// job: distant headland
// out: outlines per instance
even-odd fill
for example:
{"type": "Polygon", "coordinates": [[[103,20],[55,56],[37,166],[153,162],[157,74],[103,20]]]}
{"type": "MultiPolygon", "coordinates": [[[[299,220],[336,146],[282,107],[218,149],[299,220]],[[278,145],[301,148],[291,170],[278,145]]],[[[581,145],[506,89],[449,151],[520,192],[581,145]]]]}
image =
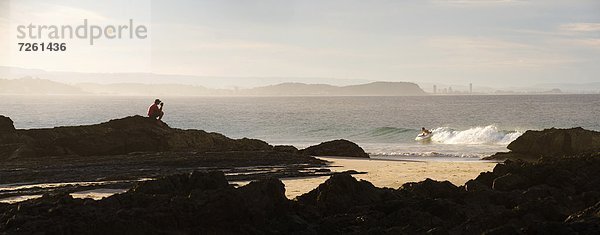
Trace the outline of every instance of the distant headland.
{"type": "Polygon", "coordinates": [[[107,84],[87,83],[67,84],[44,79],[27,77],[18,79],[0,79],[0,94],[31,95],[145,95],[150,94],[162,96],[411,96],[428,95],[417,84],[406,82],[373,82],[359,85],[337,86],[325,84],[286,83],[245,89],[213,89],[201,86],[177,84],[154,84],[132,83],[121,83],[107,84]]]}

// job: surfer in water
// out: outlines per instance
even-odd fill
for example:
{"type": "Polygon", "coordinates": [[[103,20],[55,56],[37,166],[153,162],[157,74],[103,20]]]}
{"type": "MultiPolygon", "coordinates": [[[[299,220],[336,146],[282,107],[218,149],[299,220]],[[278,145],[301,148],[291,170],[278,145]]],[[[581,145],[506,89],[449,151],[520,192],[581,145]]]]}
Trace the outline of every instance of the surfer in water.
{"type": "Polygon", "coordinates": [[[415,140],[425,142],[430,142],[432,136],[432,132],[424,127],[421,128],[421,132],[416,138],[415,136],[415,140]]]}
{"type": "Polygon", "coordinates": [[[423,135],[423,136],[431,134],[431,131],[426,129],[425,127],[422,127],[421,132],[422,130],[421,135],[423,135]]]}

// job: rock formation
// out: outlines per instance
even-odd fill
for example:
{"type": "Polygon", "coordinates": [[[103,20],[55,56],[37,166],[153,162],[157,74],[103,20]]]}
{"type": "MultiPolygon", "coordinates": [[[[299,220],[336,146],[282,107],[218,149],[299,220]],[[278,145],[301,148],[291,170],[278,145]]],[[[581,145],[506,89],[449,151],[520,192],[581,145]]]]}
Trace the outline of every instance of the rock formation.
{"type": "MultiPolygon", "coordinates": [[[[177,174],[150,181],[140,182],[127,192],[96,201],[89,199],[75,199],[67,194],[46,194],[40,198],[13,204],[0,204],[0,234],[28,234],[33,233],[68,234],[157,234],[161,233],[182,234],[600,234],[600,228],[600,151],[595,150],[598,145],[597,133],[576,128],[565,130],[550,129],[539,132],[531,132],[510,147],[518,154],[540,157],[534,162],[508,160],[497,165],[492,172],[485,172],[461,186],[429,179],[421,182],[407,183],[398,189],[378,188],[366,181],[358,180],[347,174],[335,174],[315,189],[293,200],[286,199],[284,185],[279,179],[267,178],[239,187],[229,185],[223,173],[195,171],[189,174],[177,174]],[[586,144],[573,143],[574,139],[586,144]]],[[[237,143],[236,140],[213,138],[209,132],[198,136],[198,141],[180,142],[197,135],[197,131],[186,132],[162,126],[150,129],[164,135],[157,144],[166,148],[228,149],[233,148],[257,148],[264,146],[261,142],[237,143]]],[[[59,139],[65,136],[77,136],[90,139],[85,133],[95,136],[102,130],[112,133],[118,132],[135,133],[136,128],[120,126],[120,120],[80,129],[41,133],[49,135],[41,139],[59,139]]],[[[318,148],[309,147],[301,152],[311,153],[348,153],[346,148],[332,147],[325,143],[318,148]]],[[[124,136],[106,134],[109,138],[128,139],[124,136]]],[[[36,142],[24,143],[33,146],[47,146],[36,142]]],[[[27,131],[16,131],[22,137],[27,131]]],[[[284,152],[292,148],[281,147],[284,152]]]]}
{"type": "Polygon", "coordinates": [[[210,133],[200,130],[185,130],[173,128],[162,122],[136,115],[93,125],[48,128],[42,129],[16,130],[8,117],[0,116],[0,159],[10,159],[26,157],[59,156],[93,156],[126,154],[136,152],[182,152],[186,151],[201,152],[256,151],[274,151],[294,154],[299,153],[307,155],[324,156],[368,157],[364,150],[356,144],[346,140],[337,140],[326,142],[299,151],[295,146],[272,146],[261,140],[244,138],[240,139],[231,139],[219,133],[210,133]]]}
{"type": "Polygon", "coordinates": [[[34,233],[71,234],[145,234],[168,233],[197,234],[238,234],[275,233],[279,231],[292,231],[306,228],[302,219],[290,212],[290,202],[285,196],[284,186],[279,180],[271,179],[251,183],[237,189],[229,185],[223,174],[219,172],[194,172],[190,174],[169,176],[155,181],[141,183],[126,193],[115,195],[100,201],[94,201],[90,199],[74,199],[66,194],[46,195],[39,199],[22,203],[17,210],[14,205],[0,204],[0,232],[27,234],[34,233]]]}
{"type": "MultiPolygon", "coordinates": [[[[263,141],[254,139],[243,139],[235,140],[217,133],[210,133],[200,130],[183,130],[169,127],[164,123],[141,116],[133,116],[114,120],[99,124],[80,126],[50,128],[46,129],[15,130],[15,135],[10,138],[0,139],[0,159],[7,158],[53,156],[67,155],[88,156],[124,154],[136,152],[194,151],[198,152],[247,151],[272,150],[272,146],[263,141]]],[[[4,130],[8,127],[6,119],[2,118],[0,125],[4,130]]]]}
{"type": "Polygon", "coordinates": [[[579,154],[584,153],[600,151],[600,132],[592,131],[579,127],[568,129],[557,129],[553,128],[540,131],[535,131],[529,130],[508,145],[510,152],[504,153],[498,153],[484,159],[488,160],[494,160],[517,159],[535,161],[541,158],[554,158],[579,154]]]}
{"type": "Polygon", "coordinates": [[[122,233],[146,233],[287,234],[518,234],[598,234],[600,227],[598,212],[600,207],[600,179],[596,176],[600,169],[600,153],[596,153],[532,163],[508,161],[497,165],[492,172],[486,172],[459,188],[450,183],[431,180],[405,184],[398,189],[378,188],[368,182],[356,180],[350,175],[342,174],[334,175],[315,189],[293,200],[286,199],[284,186],[280,180],[272,178],[258,181],[236,188],[228,184],[223,174],[219,172],[194,172],[190,174],[168,176],[154,181],[141,182],[126,193],[114,195],[99,201],[88,199],[75,199],[65,194],[45,195],[41,198],[14,204],[0,204],[0,233],[95,233],[99,234],[122,233]]]}
{"type": "Polygon", "coordinates": [[[8,134],[9,133],[13,133],[16,131],[12,120],[8,117],[0,115],[0,135],[8,134]]]}
{"type": "Polygon", "coordinates": [[[333,156],[354,157],[369,158],[369,156],[361,147],[354,143],[350,141],[342,139],[338,139],[340,140],[335,140],[321,143],[317,145],[308,147],[299,151],[303,154],[314,156],[333,156]]]}

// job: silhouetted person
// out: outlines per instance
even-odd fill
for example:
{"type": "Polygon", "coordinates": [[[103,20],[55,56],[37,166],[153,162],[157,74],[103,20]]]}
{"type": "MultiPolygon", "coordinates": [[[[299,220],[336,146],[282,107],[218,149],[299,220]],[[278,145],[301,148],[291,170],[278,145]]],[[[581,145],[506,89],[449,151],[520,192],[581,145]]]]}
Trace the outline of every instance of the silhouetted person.
{"type": "Polygon", "coordinates": [[[160,99],[156,99],[153,104],[149,107],[148,114],[149,117],[154,119],[161,120],[164,114],[164,113],[162,110],[164,104],[160,99]]]}

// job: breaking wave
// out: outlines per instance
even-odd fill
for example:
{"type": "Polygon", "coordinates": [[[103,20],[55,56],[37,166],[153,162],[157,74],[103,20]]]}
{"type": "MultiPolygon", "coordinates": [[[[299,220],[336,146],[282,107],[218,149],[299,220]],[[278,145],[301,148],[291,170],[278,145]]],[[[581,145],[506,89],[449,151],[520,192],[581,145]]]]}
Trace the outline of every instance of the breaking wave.
{"type": "Polygon", "coordinates": [[[415,159],[424,158],[470,158],[479,159],[482,157],[489,156],[486,154],[464,153],[458,154],[460,153],[450,153],[428,152],[370,152],[370,157],[381,158],[411,158],[415,159]]]}
{"type": "Polygon", "coordinates": [[[373,130],[368,133],[371,136],[377,137],[382,136],[392,136],[408,132],[415,131],[412,129],[403,128],[389,127],[381,127],[373,130]]]}
{"type": "Polygon", "coordinates": [[[448,127],[440,127],[432,130],[433,134],[432,139],[435,142],[446,144],[471,144],[476,145],[480,144],[501,145],[507,145],[524,133],[517,131],[509,131],[499,130],[494,124],[482,127],[475,127],[465,130],[455,130],[448,127]]]}

